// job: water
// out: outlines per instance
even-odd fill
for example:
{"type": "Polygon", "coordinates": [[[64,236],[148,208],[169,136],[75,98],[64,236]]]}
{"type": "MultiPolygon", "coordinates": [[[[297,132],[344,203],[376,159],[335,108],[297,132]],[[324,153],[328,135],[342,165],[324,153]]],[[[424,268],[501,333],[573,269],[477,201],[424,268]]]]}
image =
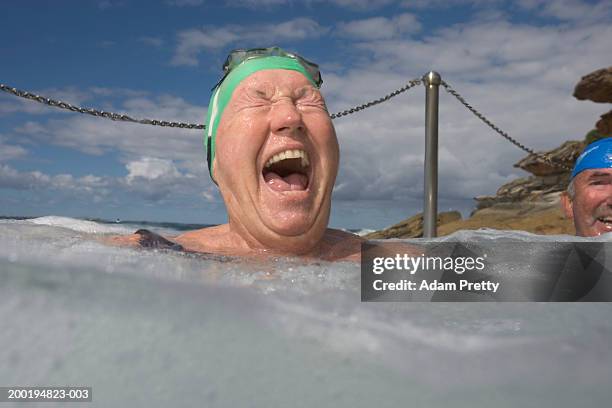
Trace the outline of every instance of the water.
{"type": "MultiPolygon", "coordinates": [[[[180,407],[315,407],[387,407],[408,406],[497,407],[536,406],[541,407],[608,406],[612,393],[612,304],[603,303],[584,304],[482,303],[361,303],[359,268],[355,263],[307,263],[281,258],[267,262],[105,246],[99,239],[109,234],[132,232],[141,225],[108,224],[57,217],[45,217],[31,220],[0,220],[0,385],[84,385],[93,387],[93,402],[81,406],[180,407]]],[[[462,231],[450,240],[536,239],[532,234],[488,231],[462,231]]],[[[174,228],[160,226],[157,230],[171,234],[174,228]]],[[[571,236],[538,239],[573,240],[571,236]]]]}

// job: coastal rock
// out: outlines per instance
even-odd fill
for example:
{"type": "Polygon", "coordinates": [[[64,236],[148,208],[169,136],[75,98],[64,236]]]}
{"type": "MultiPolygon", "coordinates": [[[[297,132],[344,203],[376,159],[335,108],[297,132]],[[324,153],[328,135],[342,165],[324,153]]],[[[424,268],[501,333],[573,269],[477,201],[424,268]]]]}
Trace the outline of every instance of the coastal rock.
{"type": "MultiPolygon", "coordinates": [[[[460,230],[475,230],[483,228],[506,230],[520,230],[538,234],[562,234],[575,235],[574,223],[565,217],[561,210],[560,203],[561,191],[540,196],[540,200],[509,203],[496,203],[487,208],[475,211],[468,219],[462,219],[459,213],[455,211],[439,214],[437,232],[439,236],[445,236],[460,230]]],[[[410,238],[417,238],[422,237],[422,214],[418,214],[384,230],[373,232],[363,237],[367,239],[410,238]]]]}
{"type": "MultiPolygon", "coordinates": [[[[553,163],[559,163],[571,167],[585,146],[584,141],[567,141],[559,147],[547,152],[538,152],[541,154],[550,158],[553,163]]],[[[546,176],[554,174],[559,174],[566,173],[569,171],[559,166],[554,166],[538,158],[534,155],[528,155],[528,156],[516,163],[514,166],[522,169],[536,176],[546,176]]]]}
{"type": "MultiPolygon", "coordinates": [[[[423,214],[420,213],[385,229],[367,234],[363,238],[370,239],[406,238],[417,238],[423,236],[423,214]]],[[[438,228],[442,225],[454,221],[461,220],[461,215],[458,211],[442,212],[438,214],[437,223],[438,228]]]]}
{"type": "Polygon", "coordinates": [[[576,86],[573,95],[580,100],[590,100],[595,102],[608,103],[612,103],[612,67],[605,68],[595,71],[583,77],[576,86]]]}
{"type": "Polygon", "coordinates": [[[517,179],[503,185],[499,188],[495,196],[481,196],[475,197],[477,210],[490,207],[497,204],[504,204],[522,202],[535,202],[544,200],[549,194],[566,190],[569,180],[569,171],[563,174],[544,177],[529,176],[531,177],[517,179]]]}
{"type": "Polygon", "coordinates": [[[610,112],[601,115],[601,119],[596,123],[596,128],[599,133],[603,136],[612,137],[612,110],[608,111],[610,112]]]}
{"type": "Polygon", "coordinates": [[[499,204],[474,212],[470,218],[447,223],[438,228],[438,236],[444,236],[460,230],[473,230],[483,228],[506,230],[520,230],[538,234],[562,234],[575,235],[574,223],[565,217],[561,210],[559,199],[560,193],[553,193],[542,197],[542,201],[499,204]]]}
{"type": "Polygon", "coordinates": [[[534,202],[541,201],[546,196],[552,193],[564,191],[569,183],[570,169],[585,146],[585,141],[567,141],[557,148],[540,154],[550,158],[555,163],[561,164],[567,167],[554,166],[541,160],[534,155],[529,155],[514,165],[515,166],[533,174],[532,176],[516,179],[501,186],[494,196],[482,196],[476,197],[476,210],[492,207],[497,204],[502,204],[522,202],[534,202]]]}

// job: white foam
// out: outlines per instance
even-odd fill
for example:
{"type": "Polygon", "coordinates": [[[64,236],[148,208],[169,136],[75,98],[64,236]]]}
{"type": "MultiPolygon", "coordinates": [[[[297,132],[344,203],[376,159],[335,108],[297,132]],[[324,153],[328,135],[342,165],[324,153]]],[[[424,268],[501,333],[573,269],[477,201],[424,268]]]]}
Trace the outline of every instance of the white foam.
{"type": "Polygon", "coordinates": [[[607,233],[597,237],[582,237],[571,235],[562,234],[552,235],[539,235],[524,231],[510,230],[499,230],[487,228],[483,228],[476,230],[459,230],[447,236],[439,237],[430,240],[443,242],[446,241],[477,241],[504,240],[514,240],[531,242],[535,241],[540,242],[590,242],[594,241],[603,242],[612,241],[612,233],[607,233]]]}
{"type": "MultiPolygon", "coordinates": [[[[612,376],[612,329],[610,304],[574,304],[360,303],[360,265],[352,263],[304,262],[283,258],[265,262],[214,256],[108,246],[103,240],[107,234],[134,232],[129,228],[61,217],[43,217],[33,220],[0,220],[0,355],[0,375],[0,384],[92,384],[96,402],[102,406],[148,406],[195,405],[228,407],[245,406],[319,406],[349,407],[418,405],[423,406],[488,406],[502,394],[512,406],[541,404],[543,394],[550,406],[579,405],[585,389],[596,405],[605,406],[611,395],[607,384],[612,376]]],[[[461,231],[440,240],[488,240],[497,239],[571,241],[577,237],[564,236],[544,237],[520,232],[481,230],[461,231]]]]}
{"type": "Polygon", "coordinates": [[[39,225],[43,225],[59,227],[79,232],[83,232],[93,234],[127,234],[135,231],[130,226],[118,225],[102,224],[97,222],[66,217],[58,216],[45,216],[26,220],[22,222],[39,225]]]}

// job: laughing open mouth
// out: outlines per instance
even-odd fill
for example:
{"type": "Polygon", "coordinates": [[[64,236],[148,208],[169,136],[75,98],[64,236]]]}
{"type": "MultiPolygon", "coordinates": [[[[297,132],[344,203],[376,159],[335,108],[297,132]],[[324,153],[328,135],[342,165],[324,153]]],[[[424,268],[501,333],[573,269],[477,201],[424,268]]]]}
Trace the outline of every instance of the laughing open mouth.
{"type": "Polygon", "coordinates": [[[597,220],[598,221],[607,225],[610,226],[612,225],[612,216],[608,216],[604,217],[598,217],[597,220]]]}
{"type": "Polygon", "coordinates": [[[306,151],[299,149],[287,150],[276,154],[267,161],[262,172],[265,182],[272,189],[279,192],[290,191],[303,191],[307,189],[309,184],[309,171],[310,163],[308,155],[306,151]]]}

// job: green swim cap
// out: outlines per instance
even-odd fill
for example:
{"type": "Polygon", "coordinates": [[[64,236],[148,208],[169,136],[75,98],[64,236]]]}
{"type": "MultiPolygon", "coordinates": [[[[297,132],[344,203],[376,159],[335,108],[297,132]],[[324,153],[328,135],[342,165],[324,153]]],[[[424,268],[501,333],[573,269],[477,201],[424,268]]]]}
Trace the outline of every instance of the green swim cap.
{"type": "Polygon", "coordinates": [[[213,180],[212,170],[212,166],[215,155],[216,137],[217,129],[224,110],[230,101],[234,91],[241,82],[250,75],[262,70],[281,69],[297,71],[303,74],[312,84],[318,88],[319,86],[312,76],[297,59],[289,56],[265,56],[250,59],[246,59],[229,72],[225,78],[220,82],[213,91],[209,104],[207,113],[206,126],[204,137],[204,147],[207,154],[207,161],[210,175],[213,180]]]}

